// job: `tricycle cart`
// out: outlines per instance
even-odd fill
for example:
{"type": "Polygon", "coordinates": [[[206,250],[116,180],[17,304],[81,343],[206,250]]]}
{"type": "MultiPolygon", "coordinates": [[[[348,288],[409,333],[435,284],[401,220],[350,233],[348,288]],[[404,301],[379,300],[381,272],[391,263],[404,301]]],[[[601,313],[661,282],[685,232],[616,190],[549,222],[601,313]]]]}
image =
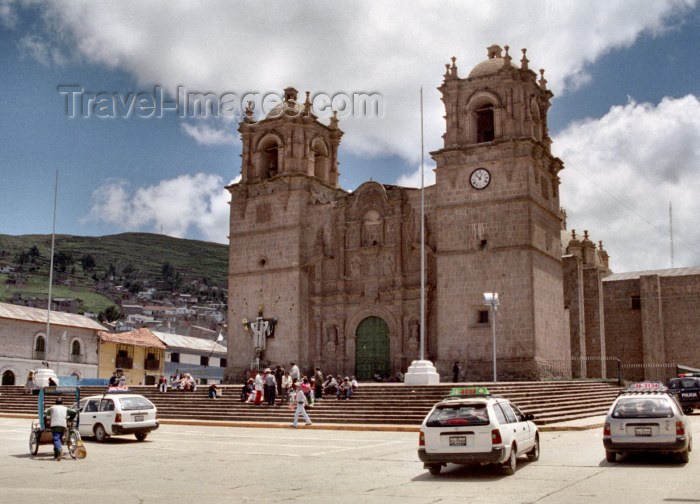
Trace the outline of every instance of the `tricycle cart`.
{"type": "MultiPolygon", "coordinates": [[[[53,444],[53,437],[50,424],[50,420],[46,413],[46,408],[48,407],[45,403],[47,396],[51,397],[64,396],[70,400],[74,400],[75,404],[74,408],[77,410],[80,399],[80,387],[62,386],[43,387],[39,390],[38,399],[38,418],[32,421],[31,431],[29,441],[29,447],[31,455],[36,455],[39,449],[39,445],[48,444],[53,444]]],[[[68,421],[67,426],[62,443],[67,447],[69,455],[74,459],[85,458],[86,452],[78,430],[79,420],[79,413],[76,413],[76,417],[72,420],[68,421]]]]}

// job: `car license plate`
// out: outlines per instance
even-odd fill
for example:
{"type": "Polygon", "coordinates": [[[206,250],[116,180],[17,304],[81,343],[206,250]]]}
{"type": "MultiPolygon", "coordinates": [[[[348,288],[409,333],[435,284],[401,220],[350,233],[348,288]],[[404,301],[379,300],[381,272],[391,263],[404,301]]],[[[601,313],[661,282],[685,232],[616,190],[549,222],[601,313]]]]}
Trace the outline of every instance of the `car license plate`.
{"type": "Polygon", "coordinates": [[[652,428],[650,427],[636,427],[635,430],[635,436],[639,436],[646,437],[652,436],[652,428]]]}
{"type": "Polygon", "coordinates": [[[465,436],[450,436],[449,439],[449,445],[452,446],[466,446],[467,444],[467,440],[465,436]]]}
{"type": "Polygon", "coordinates": [[[144,415],[140,414],[142,415],[134,415],[133,418],[135,422],[140,422],[144,421],[144,415]]]}

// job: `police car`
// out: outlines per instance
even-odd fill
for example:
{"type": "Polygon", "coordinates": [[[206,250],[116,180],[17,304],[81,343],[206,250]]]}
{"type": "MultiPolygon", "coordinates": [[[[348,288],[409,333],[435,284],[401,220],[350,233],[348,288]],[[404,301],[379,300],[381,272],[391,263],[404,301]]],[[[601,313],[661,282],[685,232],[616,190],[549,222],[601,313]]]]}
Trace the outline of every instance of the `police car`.
{"type": "Polygon", "coordinates": [[[484,387],[453,388],[450,396],[433,406],[420,426],[418,456],[432,475],[437,475],[447,463],[464,464],[501,464],[506,474],[515,474],[517,456],[526,455],[532,461],[538,460],[540,451],[539,433],[532,414],[523,414],[516,406],[506,399],[492,394],[484,387]]]}
{"type": "Polygon", "coordinates": [[[691,414],[694,408],[700,408],[700,373],[682,373],[669,381],[668,387],[677,397],[686,414],[691,414]]]}
{"type": "Polygon", "coordinates": [[[606,416],[603,433],[603,441],[607,462],[615,462],[618,454],[630,452],[661,452],[676,453],[682,462],[687,463],[689,459],[689,453],[692,449],[692,433],[690,424],[675,396],[662,384],[657,382],[642,382],[631,385],[616,398],[606,416]]]}

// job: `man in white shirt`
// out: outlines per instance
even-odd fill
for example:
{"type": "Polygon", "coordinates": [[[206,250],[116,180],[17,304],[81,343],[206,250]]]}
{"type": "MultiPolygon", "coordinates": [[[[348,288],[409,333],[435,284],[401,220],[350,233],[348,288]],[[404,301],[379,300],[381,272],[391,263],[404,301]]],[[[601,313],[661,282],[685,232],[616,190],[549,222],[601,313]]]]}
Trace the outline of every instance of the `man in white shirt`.
{"type": "Polygon", "coordinates": [[[54,459],[60,461],[62,457],[62,439],[67,427],[67,420],[75,418],[76,411],[63,406],[63,400],[59,396],[56,400],[55,405],[50,407],[45,413],[49,420],[53,437],[54,451],[54,459]]]}

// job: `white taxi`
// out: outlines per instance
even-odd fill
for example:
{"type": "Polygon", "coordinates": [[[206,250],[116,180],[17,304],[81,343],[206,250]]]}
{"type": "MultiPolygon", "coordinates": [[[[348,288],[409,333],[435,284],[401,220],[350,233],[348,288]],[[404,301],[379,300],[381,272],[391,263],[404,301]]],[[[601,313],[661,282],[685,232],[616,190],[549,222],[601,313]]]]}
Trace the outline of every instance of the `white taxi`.
{"type": "Polygon", "coordinates": [[[489,393],[485,387],[453,388],[449,397],[434,405],[422,423],[420,430],[418,456],[430,473],[436,475],[440,473],[442,467],[448,463],[463,464],[498,464],[502,466],[506,474],[514,474],[516,467],[516,458],[521,455],[526,455],[532,462],[539,459],[540,447],[539,434],[532,414],[523,414],[516,406],[506,399],[489,393]]]}
{"type": "Polygon", "coordinates": [[[673,394],[662,384],[657,382],[642,382],[631,385],[615,399],[605,419],[603,434],[603,442],[607,462],[615,462],[618,454],[629,452],[661,452],[676,453],[682,462],[687,463],[689,459],[689,453],[692,449],[692,434],[691,427],[680,405],[673,394]]]}
{"type": "Polygon", "coordinates": [[[158,428],[157,411],[155,405],[143,396],[136,394],[111,392],[103,395],[93,396],[81,399],[78,406],[79,416],[79,431],[82,437],[93,437],[99,442],[105,441],[109,436],[133,434],[139,442],[146,439],[148,433],[158,428]]]}

